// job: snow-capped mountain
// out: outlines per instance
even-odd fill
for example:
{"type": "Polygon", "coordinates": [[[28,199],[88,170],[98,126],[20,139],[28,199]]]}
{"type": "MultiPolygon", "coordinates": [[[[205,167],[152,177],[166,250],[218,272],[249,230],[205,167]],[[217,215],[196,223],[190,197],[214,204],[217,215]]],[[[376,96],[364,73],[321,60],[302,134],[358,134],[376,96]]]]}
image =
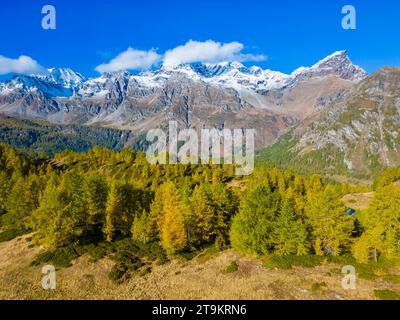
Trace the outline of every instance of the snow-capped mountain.
{"type": "Polygon", "coordinates": [[[286,85],[291,78],[290,76],[277,71],[267,70],[263,70],[262,68],[255,66],[248,68],[239,62],[223,62],[215,64],[205,63],[184,64],[176,67],[163,68],[156,74],[166,76],[179,72],[186,75],[192,79],[201,80],[205,82],[226,87],[240,90],[243,89],[248,89],[256,91],[261,90],[268,90],[280,88],[286,85]]]}
{"type": "Polygon", "coordinates": [[[181,74],[194,81],[203,81],[207,83],[237,90],[247,89],[257,92],[284,88],[289,85],[293,85],[294,82],[308,79],[333,75],[346,80],[359,81],[366,77],[366,72],[361,68],[351,63],[346,51],[337,51],[310,67],[300,67],[291,74],[287,74],[267,69],[265,70],[257,66],[247,67],[239,62],[223,62],[214,64],[206,63],[200,63],[184,64],[173,67],[167,67],[163,66],[158,70],[150,72],[149,71],[134,75],[124,71],[117,72],[112,74],[106,73],[97,78],[87,79],[79,73],[67,68],[54,68],[48,69],[48,74],[32,75],[18,75],[7,84],[2,84],[0,89],[25,88],[36,88],[53,96],[69,96],[75,91],[82,96],[99,97],[110,96],[113,86],[117,81],[121,86],[121,81],[134,81],[138,87],[149,88],[161,87],[172,75],[181,74]],[[70,89],[62,94],[60,88],[70,89]]]}
{"type": "Polygon", "coordinates": [[[310,67],[302,67],[289,74],[263,69],[257,66],[247,67],[238,62],[224,62],[215,64],[205,63],[184,64],[173,67],[162,66],[161,69],[134,74],[124,71],[113,73],[105,73],[98,77],[87,79],[80,74],[69,69],[49,69],[47,74],[35,75],[17,75],[9,81],[0,84],[0,113],[42,118],[55,123],[75,123],[129,129],[139,133],[160,125],[171,119],[177,120],[182,127],[223,126],[256,128],[260,134],[256,137],[256,143],[260,146],[270,144],[289,127],[321,107],[321,102],[330,99],[367,76],[364,70],[352,64],[345,51],[338,51],[310,67]]]}
{"type": "Polygon", "coordinates": [[[8,82],[0,85],[0,94],[20,94],[40,92],[48,96],[55,97],[60,97],[71,96],[73,92],[71,88],[58,83],[56,83],[44,76],[38,75],[18,75],[13,78],[8,82]]]}
{"type": "Polygon", "coordinates": [[[71,88],[73,87],[80,86],[86,79],[81,74],[74,71],[68,68],[50,68],[52,69],[48,69],[49,73],[46,80],[58,84],[62,85],[62,86],[71,88]]]}
{"type": "Polygon", "coordinates": [[[365,78],[367,74],[363,69],[353,64],[349,58],[346,50],[336,52],[321,60],[311,67],[300,67],[290,74],[285,74],[280,72],[267,69],[265,70],[257,66],[247,67],[239,62],[224,62],[215,64],[205,63],[184,64],[176,67],[160,68],[162,69],[154,74],[166,78],[172,74],[177,72],[182,73],[193,79],[200,80],[210,83],[224,86],[229,88],[238,89],[248,89],[256,91],[267,91],[275,89],[280,89],[299,81],[306,79],[321,77],[332,75],[351,81],[359,81],[365,78]]]}
{"type": "Polygon", "coordinates": [[[0,83],[0,94],[4,92],[31,92],[40,91],[50,96],[57,97],[62,97],[71,96],[76,88],[79,88],[84,82],[86,80],[82,75],[67,68],[52,68],[47,70],[48,73],[27,75],[16,75],[8,83],[0,83]]]}
{"type": "Polygon", "coordinates": [[[347,54],[347,51],[343,50],[342,51],[338,51],[321,60],[317,63],[311,67],[301,67],[294,71],[291,75],[292,79],[305,79],[313,77],[322,77],[331,74],[337,75],[339,78],[355,81],[359,81],[365,78],[367,74],[362,68],[353,64],[352,63],[347,54]]]}

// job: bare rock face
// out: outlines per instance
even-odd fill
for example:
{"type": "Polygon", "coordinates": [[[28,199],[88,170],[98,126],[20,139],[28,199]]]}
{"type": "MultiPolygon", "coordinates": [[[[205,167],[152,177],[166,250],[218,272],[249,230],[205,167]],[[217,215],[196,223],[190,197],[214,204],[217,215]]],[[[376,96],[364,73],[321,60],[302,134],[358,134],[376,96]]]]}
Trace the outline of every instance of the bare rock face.
{"type": "Polygon", "coordinates": [[[339,51],[308,68],[300,68],[289,75],[256,67],[248,68],[238,62],[213,64],[200,64],[182,65],[139,74],[131,74],[125,71],[102,75],[98,78],[86,79],[81,75],[69,69],[49,69],[49,73],[45,75],[17,76],[5,83],[0,83],[0,113],[43,119],[56,124],[69,124],[90,125],[130,130],[137,134],[144,133],[148,130],[165,126],[169,120],[176,120],[181,128],[223,127],[228,128],[256,128],[256,147],[260,148],[271,144],[290,128],[324,108],[367,75],[362,69],[352,64],[345,51],[339,51]]]}

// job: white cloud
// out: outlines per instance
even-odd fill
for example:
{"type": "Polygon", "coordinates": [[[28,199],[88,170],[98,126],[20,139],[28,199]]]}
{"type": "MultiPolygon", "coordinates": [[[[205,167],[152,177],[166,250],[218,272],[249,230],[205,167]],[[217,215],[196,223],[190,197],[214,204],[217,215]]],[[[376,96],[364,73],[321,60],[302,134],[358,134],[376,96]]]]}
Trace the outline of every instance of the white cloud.
{"type": "Polygon", "coordinates": [[[184,45],[179,46],[166,52],[163,59],[164,66],[175,66],[183,63],[200,62],[206,62],[215,63],[223,61],[261,61],[267,58],[265,55],[244,54],[241,52],[245,46],[239,42],[222,43],[209,40],[202,42],[190,40],[184,45]]]}
{"type": "Polygon", "coordinates": [[[161,60],[161,56],[153,49],[147,51],[137,50],[130,47],[127,50],[121,53],[117,56],[107,63],[97,66],[96,69],[99,72],[113,72],[123,70],[144,70],[149,68],[153,65],[161,60]]]}
{"type": "Polygon", "coordinates": [[[45,69],[41,66],[34,60],[28,56],[21,55],[18,59],[14,59],[5,57],[0,55],[0,75],[11,73],[29,74],[45,72],[45,69]]]}

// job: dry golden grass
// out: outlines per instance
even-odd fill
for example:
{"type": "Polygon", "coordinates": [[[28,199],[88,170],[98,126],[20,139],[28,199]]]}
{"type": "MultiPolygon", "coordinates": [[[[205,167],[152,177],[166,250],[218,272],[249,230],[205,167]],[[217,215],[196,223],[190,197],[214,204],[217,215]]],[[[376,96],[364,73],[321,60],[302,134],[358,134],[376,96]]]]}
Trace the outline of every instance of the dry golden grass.
{"type": "Polygon", "coordinates": [[[366,193],[357,193],[349,194],[345,195],[342,199],[346,206],[353,208],[357,210],[364,210],[368,208],[369,204],[372,199],[374,195],[374,192],[370,192],[366,193]]]}
{"type": "Polygon", "coordinates": [[[119,286],[108,279],[107,274],[113,264],[108,258],[92,263],[85,255],[76,260],[70,268],[57,270],[57,290],[43,290],[41,286],[41,267],[31,267],[30,263],[41,248],[29,248],[28,236],[24,236],[5,243],[0,243],[0,299],[374,299],[374,289],[383,289],[400,290],[400,285],[383,279],[371,281],[358,279],[356,290],[344,290],[341,286],[342,275],[338,271],[342,266],[329,264],[311,268],[296,267],[290,270],[266,269],[258,259],[240,256],[231,250],[189,261],[177,259],[163,266],[153,266],[152,272],[144,276],[135,276],[119,286]],[[234,260],[240,265],[236,272],[227,273],[226,268],[234,260]],[[315,290],[316,282],[326,284],[315,290]]]}

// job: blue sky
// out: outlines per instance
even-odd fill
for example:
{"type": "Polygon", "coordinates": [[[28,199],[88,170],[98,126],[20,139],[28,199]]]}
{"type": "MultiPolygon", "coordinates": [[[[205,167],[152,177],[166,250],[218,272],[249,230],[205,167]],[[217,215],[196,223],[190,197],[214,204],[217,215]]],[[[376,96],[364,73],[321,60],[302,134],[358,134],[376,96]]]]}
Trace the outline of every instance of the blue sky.
{"type": "Polygon", "coordinates": [[[300,66],[313,64],[320,59],[337,50],[346,49],[353,62],[371,72],[385,65],[400,66],[400,60],[400,1],[388,0],[377,1],[371,0],[324,1],[320,0],[240,1],[226,0],[178,1],[118,1],[51,0],[42,1],[16,0],[12,1],[2,0],[0,14],[0,55],[14,59],[26,54],[44,67],[69,67],[88,76],[97,76],[96,66],[105,63],[130,47],[142,50],[154,49],[160,56],[166,51],[185,44],[190,40],[200,41],[211,40],[222,43],[238,42],[244,45],[242,53],[268,56],[267,60],[245,63],[288,73],[300,66]],[[41,26],[41,7],[47,4],[54,5],[57,11],[57,30],[44,30],[41,26]],[[355,6],[357,13],[357,30],[342,30],[341,25],[342,14],[340,9],[347,4],[355,6]]]}

